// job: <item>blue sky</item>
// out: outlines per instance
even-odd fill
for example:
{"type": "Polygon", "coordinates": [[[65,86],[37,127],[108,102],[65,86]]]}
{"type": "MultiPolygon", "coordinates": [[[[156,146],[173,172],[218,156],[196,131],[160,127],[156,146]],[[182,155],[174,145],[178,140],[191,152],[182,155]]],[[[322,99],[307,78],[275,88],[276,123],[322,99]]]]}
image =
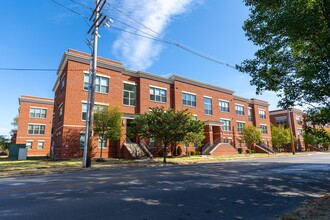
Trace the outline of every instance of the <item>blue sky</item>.
{"type": "MultiPolygon", "coordinates": [[[[251,58],[257,49],[252,43],[248,41],[242,29],[243,22],[248,18],[248,9],[242,1],[224,0],[220,1],[212,0],[124,0],[120,1],[108,0],[109,3],[149,27],[165,36],[220,60],[233,64],[240,64],[244,59],[251,58]]],[[[0,26],[2,30],[0,37],[1,46],[0,55],[0,68],[57,68],[64,52],[70,48],[87,52],[91,52],[85,42],[89,27],[82,17],[56,4],[50,0],[33,0],[29,1],[15,0],[3,1],[0,10],[0,26]]],[[[123,62],[126,67],[136,70],[142,70],[164,76],[175,74],[234,90],[236,95],[248,98],[257,98],[267,100],[270,104],[270,109],[275,109],[278,99],[274,93],[266,92],[261,96],[255,95],[255,88],[249,85],[250,77],[235,70],[199,57],[172,45],[165,44],[116,30],[110,27],[109,29],[101,28],[100,33],[101,37],[99,41],[99,56],[108,58],[123,62]]],[[[0,134],[8,134],[11,128],[12,119],[18,114],[18,96],[27,95],[46,97],[53,97],[52,88],[56,79],[56,72],[20,71],[0,71],[1,76],[0,85],[0,91],[2,104],[0,110],[0,134]]],[[[108,15],[114,18],[113,26],[129,31],[137,32],[120,23],[125,23],[150,33],[148,29],[139,25],[107,5],[105,11],[108,15]]],[[[89,17],[91,13],[89,9],[81,6],[69,0],[55,0],[58,2],[78,12],[84,16],[89,17]]],[[[75,0],[89,6],[93,6],[93,0],[75,0]]]]}

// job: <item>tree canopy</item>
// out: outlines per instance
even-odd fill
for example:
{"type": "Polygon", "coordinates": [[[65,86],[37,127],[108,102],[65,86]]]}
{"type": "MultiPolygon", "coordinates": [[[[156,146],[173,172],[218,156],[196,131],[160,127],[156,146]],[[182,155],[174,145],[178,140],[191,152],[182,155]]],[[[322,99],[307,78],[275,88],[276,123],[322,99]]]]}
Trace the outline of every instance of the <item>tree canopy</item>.
{"type": "Polygon", "coordinates": [[[160,108],[151,108],[149,112],[138,116],[133,122],[134,128],[134,132],[138,137],[143,138],[154,138],[158,141],[163,143],[164,149],[164,163],[166,163],[166,158],[167,146],[172,143],[192,140],[195,141],[198,139],[195,135],[200,136],[199,134],[204,132],[204,126],[202,122],[198,121],[193,121],[191,113],[186,110],[177,111],[174,109],[169,109],[165,111],[164,108],[160,108]]]}
{"type": "Polygon", "coordinates": [[[249,40],[260,48],[255,54],[255,58],[246,60],[237,68],[241,71],[247,73],[252,77],[251,84],[257,86],[257,95],[266,90],[277,92],[280,99],[279,106],[286,109],[298,105],[310,105],[316,116],[326,118],[318,122],[329,122],[330,112],[330,22],[330,0],[244,0],[250,11],[249,19],[245,21],[243,28],[249,40]]]}
{"type": "Polygon", "coordinates": [[[246,125],[245,127],[244,125],[243,131],[241,135],[242,135],[242,139],[248,144],[256,144],[260,142],[262,136],[260,130],[258,130],[255,126],[251,125],[246,125]]]}
{"type": "Polygon", "coordinates": [[[273,146],[280,150],[280,147],[283,145],[290,144],[291,142],[290,130],[289,129],[284,127],[285,126],[277,126],[271,125],[271,129],[272,141],[273,146]]]}
{"type": "MultiPolygon", "coordinates": [[[[121,117],[122,115],[119,108],[117,107],[111,107],[107,108],[104,108],[100,109],[94,113],[94,132],[101,137],[101,139],[106,141],[107,140],[112,141],[119,140],[121,136],[121,117]]],[[[102,159],[102,146],[101,148],[100,156],[102,159]]]]}

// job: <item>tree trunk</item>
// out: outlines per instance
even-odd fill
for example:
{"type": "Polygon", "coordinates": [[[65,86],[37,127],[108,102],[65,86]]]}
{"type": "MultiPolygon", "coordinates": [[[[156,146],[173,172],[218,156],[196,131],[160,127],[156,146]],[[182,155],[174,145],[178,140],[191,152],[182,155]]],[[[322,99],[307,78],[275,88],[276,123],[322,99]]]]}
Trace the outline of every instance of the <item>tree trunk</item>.
{"type": "Polygon", "coordinates": [[[167,149],[167,143],[164,143],[163,152],[163,163],[166,164],[167,149]]]}

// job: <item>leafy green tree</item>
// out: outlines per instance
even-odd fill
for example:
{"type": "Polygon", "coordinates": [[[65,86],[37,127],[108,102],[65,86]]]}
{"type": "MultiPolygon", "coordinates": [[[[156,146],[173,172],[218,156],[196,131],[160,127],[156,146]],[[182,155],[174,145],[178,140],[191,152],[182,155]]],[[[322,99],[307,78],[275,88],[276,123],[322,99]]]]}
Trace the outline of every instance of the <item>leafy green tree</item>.
{"type": "Polygon", "coordinates": [[[200,146],[205,137],[204,134],[204,126],[203,122],[191,119],[188,121],[186,134],[184,138],[183,143],[187,146],[192,143],[198,145],[196,146],[200,146]]]}
{"type": "Polygon", "coordinates": [[[303,136],[305,143],[306,143],[312,146],[323,145],[329,145],[330,141],[330,131],[326,130],[325,130],[322,128],[317,128],[305,127],[305,132],[303,136]]]}
{"type": "Polygon", "coordinates": [[[311,105],[311,111],[315,112],[318,119],[318,123],[328,123],[330,115],[330,74],[330,0],[244,0],[246,5],[250,10],[250,16],[243,26],[247,37],[260,49],[255,53],[255,58],[244,61],[241,65],[236,67],[241,71],[247,73],[252,77],[251,84],[257,87],[256,93],[259,94],[266,90],[275,91],[281,99],[278,105],[286,109],[296,105],[311,105]]]}
{"type": "MultiPolygon", "coordinates": [[[[248,144],[253,146],[261,141],[262,135],[261,136],[261,131],[256,128],[255,126],[251,125],[246,125],[245,127],[244,125],[243,131],[241,135],[242,135],[242,139],[248,144]]],[[[250,151],[251,153],[251,149],[250,147],[250,151]]]]}
{"type": "Polygon", "coordinates": [[[9,143],[9,140],[5,137],[7,136],[1,135],[0,136],[0,152],[1,152],[5,151],[8,147],[9,143]]]}
{"type": "Polygon", "coordinates": [[[143,138],[153,138],[163,144],[163,157],[164,155],[163,163],[166,163],[167,149],[168,145],[172,143],[183,142],[188,133],[193,132],[200,133],[202,127],[200,122],[192,122],[191,114],[186,110],[177,111],[173,109],[169,109],[165,111],[164,108],[151,108],[150,112],[140,115],[133,121],[134,127],[134,132],[138,137],[143,138]]]}
{"type": "Polygon", "coordinates": [[[278,152],[282,151],[280,150],[282,145],[286,145],[291,143],[290,131],[289,129],[284,127],[285,126],[276,126],[271,124],[271,128],[272,142],[273,146],[277,148],[280,151],[278,152]]]}
{"type": "MultiPolygon", "coordinates": [[[[120,111],[119,107],[111,107],[107,108],[104,108],[100,109],[94,113],[94,131],[101,139],[101,140],[106,142],[107,140],[112,141],[119,140],[121,136],[121,117],[122,115],[120,111]]],[[[104,147],[101,147],[100,152],[100,157],[102,160],[102,148],[104,147]]]]}

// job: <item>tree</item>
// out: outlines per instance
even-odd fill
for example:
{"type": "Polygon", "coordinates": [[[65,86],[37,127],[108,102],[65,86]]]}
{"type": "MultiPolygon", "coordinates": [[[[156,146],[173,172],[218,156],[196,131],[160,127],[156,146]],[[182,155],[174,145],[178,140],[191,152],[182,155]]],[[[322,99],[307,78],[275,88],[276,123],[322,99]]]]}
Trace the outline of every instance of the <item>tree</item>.
{"type": "Polygon", "coordinates": [[[17,116],[16,115],[13,119],[13,122],[12,120],[11,124],[13,127],[10,132],[11,140],[12,143],[16,143],[17,130],[18,122],[19,117],[17,116]]]}
{"type": "MultiPolygon", "coordinates": [[[[261,141],[261,134],[260,130],[258,130],[255,126],[251,125],[246,125],[243,129],[242,135],[242,139],[248,144],[251,146],[252,144],[253,146],[261,141]]],[[[251,153],[251,149],[250,147],[250,151],[251,153]]]]}
{"type": "Polygon", "coordinates": [[[186,134],[184,138],[183,143],[187,146],[192,143],[198,145],[196,146],[200,146],[205,137],[204,134],[204,125],[201,121],[193,120],[192,119],[188,121],[186,134]]]}
{"type": "Polygon", "coordinates": [[[281,153],[281,147],[282,145],[286,145],[291,143],[290,131],[289,129],[284,127],[285,126],[276,126],[271,124],[271,128],[272,142],[273,146],[276,147],[281,153]]]}
{"type": "MultiPolygon", "coordinates": [[[[117,107],[111,107],[107,108],[102,108],[95,112],[94,117],[94,132],[100,137],[102,142],[105,141],[105,144],[107,140],[112,141],[119,140],[121,136],[121,117],[122,115],[119,108],[117,107]]],[[[100,158],[102,161],[102,155],[103,143],[101,145],[100,154],[100,158]]]]}
{"type": "Polygon", "coordinates": [[[0,152],[1,152],[5,151],[8,147],[9,143],[9,140],[5,137],[7,136],[1,135],[0,136],[0,152]]]}
{"type": "Polygon", "coordinates": [[[169,144],[184,141],[184,139],[188,133],[193,132],[200,133],[203,128],[201,125],[202,122],[192,122],[192,118],[190,113],[186,110],[177,111],[173,109],[169,109],[165,111],[164,108],[151,108],[150,112],[140,115],[133,121],[134,127],[134,132],[138,137],[143,138],[153,138],[163,144],[163,157],[164,155],[163,163],[166,163],[167,148],[169,144]]]}
{"type": "Polygon", "coordinates": [[[246,60],[237,68],[242,72],[248,73],[252,77],[251,84],[257,87],[257,95],[267,90],[276,92],[280,98],[279,106],[287,109],[296,105],[310,105],[313,112],[317,113],[318,122],[328,123],[330,115],[330,74],[330,0],[284,0],[280,1],[268,0],[244,0],[246,5],[250,10],[250,18],[245,21],[243,28],[249,40],[260,48],[255,54],[255,59],[246,60]]]}
{"type": "Polygon", "coordinates": [[[304,128],[305,132],[303,136],[304,140],[305,143],[311,145],[311,146],[324,145],[329,145],[330,141],[330,131],[326,130],[325,130],[322,128],[316,128],[306,127],[304,128]]]}

